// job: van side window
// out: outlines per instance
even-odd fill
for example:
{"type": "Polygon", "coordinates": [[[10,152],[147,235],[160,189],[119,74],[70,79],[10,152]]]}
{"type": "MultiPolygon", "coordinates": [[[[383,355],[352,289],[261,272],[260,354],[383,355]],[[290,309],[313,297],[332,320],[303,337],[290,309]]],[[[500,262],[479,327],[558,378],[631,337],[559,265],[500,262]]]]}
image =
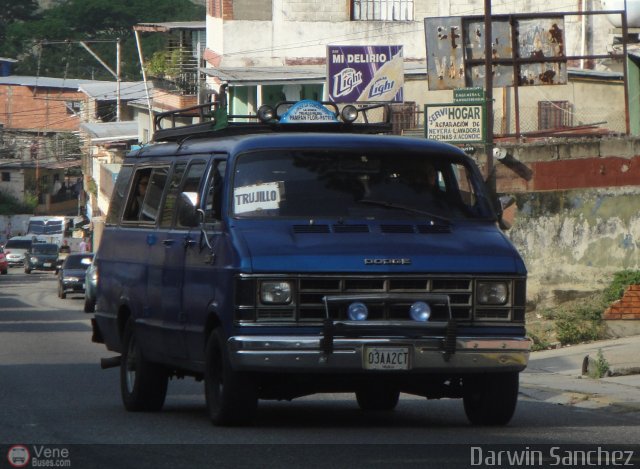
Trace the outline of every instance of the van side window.
{"type": "Polygon", "coordinates": [[[168,167],[158,168],[153,170],[151,177],[149,181],[140,216],[140,220],[155,222],[158,217],[158,214],[164,190],[168,177],[168,167]]]}
{"type": "Polygon", "coordinates": [[[133,167],[129,165],[123,165],[118,174],[114,188],[112,197],[107,215],[106,224],[113,225],[118,223],[120,214],[124,205],[126,198],[126,194],[133,171],[133,167]]]}
{"type": "Polygon", "coordinates": [[[205,215],[205,222],[212,222],[221,219],[222,199],[224,181],[224,177],[226,166],[226,161],[215,161],[211,173],[211,175],[206,194],[205,215]]]}
{"type": "Polygon", "coordinates": [[[160,219],[160,226],[164,228],[169,228],[172,226],[176,203],[179,193],[180,185],[187,165],[185,161],[175,164],[165,199],[165,201],[160,219]]]}
{"type": "MultiPolygon", "coordinates": [[[[186,176],[185,176],[181,192],[198,192],[203,174],[206,166],[204,162],[199,161],[197,162],[192,162],[188,169],[186,176]]],[[[176,226],[182,228],[189,228],[196,225],[182,223],[179,216],[176,221],[176,226]]],[[[176,207],[178,214],[184,207],[184,202],[179,197],[176,207]]]]}
{"type": "Polygon", "coordinates": [[[138,170],[134,177],[134,184],[130,192],[127,210],[125,220],[151,222],[155,222],[156,220],[168,174],[168,167],[162,167],[160,168],[146,168],[138,170]]]}

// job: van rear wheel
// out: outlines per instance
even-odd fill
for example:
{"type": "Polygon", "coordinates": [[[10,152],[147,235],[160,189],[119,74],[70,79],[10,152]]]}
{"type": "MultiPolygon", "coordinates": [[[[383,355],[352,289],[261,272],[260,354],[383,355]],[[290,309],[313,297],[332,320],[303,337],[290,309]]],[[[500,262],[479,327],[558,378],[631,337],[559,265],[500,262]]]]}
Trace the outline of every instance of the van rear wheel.
{"type": "Polygon", "coordinates": [[[150,362],[145,359],[138,345],[136,338],[133,319],[129,318],[125,327],[123,341],[123,353],[121,358],[120,377],[121,394],[124,406],[129,411],[157,411],[162,408],[165,400],[168,384],[168,373],[162,366],[150,362]]]}
{"type": "Polygon", "coordinates": [[[511,419],[516,409],[519,387],[519,372],[508,372],[506,373],[490,373],[466,377],[463,380],[463,401],[465,412],[469,421],[476,425],[506,425],[511,419]]]}
{"type": "Polygon", "coordinates": [[[206,345],[205,358],[205,371],[204,375],[206,404],[210,419],[214,424],[222,426],[229,426],[247,424],[252,420],[256,412],[258,403],[256,386],[249,374],[232,370],[224,340],[220,330],[213,330],[206,345]]]}

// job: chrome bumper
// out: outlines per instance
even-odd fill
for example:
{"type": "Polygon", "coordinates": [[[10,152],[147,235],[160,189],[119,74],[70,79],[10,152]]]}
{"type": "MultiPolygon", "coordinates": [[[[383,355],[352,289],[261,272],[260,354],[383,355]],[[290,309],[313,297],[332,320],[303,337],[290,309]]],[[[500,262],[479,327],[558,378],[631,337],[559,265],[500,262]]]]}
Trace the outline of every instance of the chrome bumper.
{"type": "Polygon", "coordinates": [[[235,336],[230,338],[228,343],[232,365],[235,369],[257,371],[334,372],[364,371],[364,347],[407,347],[409,354],[409,370],[404,372],[431,372],[435,373],[468,372],[522,371],[527,365],[531,344],[530,339],[519,337],[455,337],[455,348],[447,344],[447,337],[410,338],[334,338],[330,352],[323,343],[323,335],[311,337],[273,336],[235,336]]]}

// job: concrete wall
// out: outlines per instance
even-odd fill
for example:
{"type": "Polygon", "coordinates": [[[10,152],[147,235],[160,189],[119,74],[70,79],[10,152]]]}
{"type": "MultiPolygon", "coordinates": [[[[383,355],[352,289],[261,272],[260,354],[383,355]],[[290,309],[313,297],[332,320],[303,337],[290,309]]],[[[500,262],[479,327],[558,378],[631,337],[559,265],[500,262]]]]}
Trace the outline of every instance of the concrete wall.
{"type": "MultiPolygon", "coordinates": [[[[548,142],[507,146],[509,156],[505,162],[496,162],[497,192],[515,195],[517,202],[515,222],[508,234],[525,259],[529,272],[528,300],[534,305],[551,305],[606,288],[615,272],[627,269],[640,269],[640,153],[640,140],[632,138],[607,138],[599,139],[565,141],[552,144],[548,142]]],[[[478,155],[478,163],[483,164],[484,156],[478,155]]]]}

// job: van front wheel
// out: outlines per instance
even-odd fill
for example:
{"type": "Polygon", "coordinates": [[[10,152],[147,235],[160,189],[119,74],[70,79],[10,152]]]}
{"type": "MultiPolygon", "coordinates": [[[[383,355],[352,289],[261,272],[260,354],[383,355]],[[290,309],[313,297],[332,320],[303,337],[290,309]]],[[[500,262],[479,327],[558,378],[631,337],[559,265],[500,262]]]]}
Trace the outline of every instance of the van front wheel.
{"type": "Polygon", "coordinates": [[[124,406],[129,411],[159,411],[163,406],[166,395],[168,383],[168,373],[163,367],[145,360],[136,340],[133,318],[129,318],[125,327],[123,341],[123,353],[121,358],[120,377],[121,394],[124,406]]]}
{"type": "Polygon", "coordinates": [[[220,330],[213,330],[206,345],[205,358],[205,371],[204,375],[206,404],[209,416],[214,424],[224,426],[240,425],[249,423],[253,418],[257,409],[257,388],[250,375],[232,370],[222,335],[220,330]]]}

